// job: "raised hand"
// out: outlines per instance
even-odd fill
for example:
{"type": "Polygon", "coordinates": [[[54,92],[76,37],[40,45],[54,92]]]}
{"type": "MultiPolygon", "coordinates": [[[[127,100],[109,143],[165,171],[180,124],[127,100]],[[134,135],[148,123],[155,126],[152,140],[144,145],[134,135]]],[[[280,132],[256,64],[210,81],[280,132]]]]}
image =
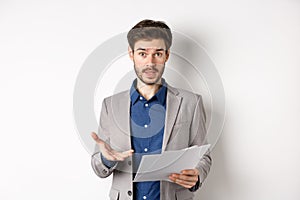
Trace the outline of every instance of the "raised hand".
{"type": "Polygon", "coordinates": [[[101,140],[95,132],[92,132],[91,135],[92,137],[98,145],[100,149],[101,153],[107,160],[114,161],[121,161],[125,160],[125,159],[133,154],[134,150],[131,149],[127,151],[121,152],[119,152],[111,148],[110,145],[105,142],[106,141],[101,140]]]}

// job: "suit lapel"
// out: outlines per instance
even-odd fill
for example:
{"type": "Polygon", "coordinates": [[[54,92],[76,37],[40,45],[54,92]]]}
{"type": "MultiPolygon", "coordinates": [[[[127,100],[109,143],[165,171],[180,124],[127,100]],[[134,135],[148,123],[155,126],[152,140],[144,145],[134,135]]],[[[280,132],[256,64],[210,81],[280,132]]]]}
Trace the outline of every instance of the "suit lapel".
{"type": "Polygon", "coordinates": [[[165,150],[168,143],[169,139],[171,135],[172,129],[174,125],[175,121],[177,117],[181,102],[181,99],[183,99],[179,96],[177,96],[178,92],[175,88],[171,87],[168,85],[167,95],[166,114],[165,122],[164,135],[162,148],[162,152],[165,150]]]}

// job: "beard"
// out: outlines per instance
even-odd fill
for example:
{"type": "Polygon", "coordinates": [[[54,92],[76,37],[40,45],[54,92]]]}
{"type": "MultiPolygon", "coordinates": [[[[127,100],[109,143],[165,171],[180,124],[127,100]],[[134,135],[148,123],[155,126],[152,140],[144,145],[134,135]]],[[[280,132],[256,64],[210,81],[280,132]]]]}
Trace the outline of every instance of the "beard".
{"type": "Polygon", "coordinates": [[[137,76],[140,81],[147,85],[153,85],[158,84],[159,80],[160,81],[164,71],[165,67],[165,62],[164,64],[160,64],[161,71],[158,70],[160,69],[157,69],[156,65],[152,66],[138,67],[134,64],[134,69],[137,76]],[[155,73],[156,76],[154,77],[148,78],[143,76],[146,72],[155,73]]]}

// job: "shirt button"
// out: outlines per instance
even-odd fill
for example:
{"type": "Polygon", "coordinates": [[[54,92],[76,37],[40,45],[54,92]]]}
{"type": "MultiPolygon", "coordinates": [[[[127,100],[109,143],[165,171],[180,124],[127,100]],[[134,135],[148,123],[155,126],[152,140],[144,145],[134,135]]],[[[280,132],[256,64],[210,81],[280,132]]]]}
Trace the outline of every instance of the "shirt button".
{"type": "Polygon", "coordinates": [[[150,105],[146,103],[145,106],[146,107],[148,107],[150,105]]]}
{"type": "Polygon", "coordinates": [[[133,192],[129,191],[126,193],[130,196],[133,194],[131,193],[133,192]]]}
{"type": "Polygon", "coordinates": [[[128,161],[128,165],[131,165],[131,161],[128,161]]]}
{"type": "Polygon", "coordinates": [[[147,152],[149,150],[146,148],[144,148],[144,151],[147,152]]]}
{"type": "Polygon", "coordinates": [[[143,97],[139,96],[141,97],[138,99],[143,100],[143,97]]]}
{"type": "Polygon", "coordinates": [[[143,196],[143,199],[147,199],[147,197],[145,196],[143,196]]]}
{"type": "Polygon", "coordinates": [[[143,126],[146,128],[149,126],[146,124],[143,126]]]}

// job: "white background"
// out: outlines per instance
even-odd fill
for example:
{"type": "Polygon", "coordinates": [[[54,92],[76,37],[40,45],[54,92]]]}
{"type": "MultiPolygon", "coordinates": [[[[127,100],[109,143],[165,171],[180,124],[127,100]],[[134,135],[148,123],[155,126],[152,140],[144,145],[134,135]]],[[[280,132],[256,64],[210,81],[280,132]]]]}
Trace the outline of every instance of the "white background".
{"type": "Polygon", "coordinates": [[[281,200],[300,200],[300,148],[298,144],[300,139],[300,93],[300,64],[300,2],[295,0],[277,1],[186,1],[178,3],[171,1],[57,1],[25,1],[1,0],[0,5],[0,118],[1,122],[0,129],[0,199],[52,199],[71,199],[75,200],[90,199],[107,199],[111,179],[100,179],[94,174],[90,165],[90,156],[83,147],[76,132],[72,112],[72,98],[75,80],[82,64],[89,54],[104,41],[117,34],[128,30],[136,23],[145,18],[164,20],[174,29],[188,35],[204,45],[215,63],[223,82],[226,96],[226,121],[223,132],[212,154],[214,162],[210,174],[201,190],[197,192],[198,199],[221,200],[281,200]]]}

